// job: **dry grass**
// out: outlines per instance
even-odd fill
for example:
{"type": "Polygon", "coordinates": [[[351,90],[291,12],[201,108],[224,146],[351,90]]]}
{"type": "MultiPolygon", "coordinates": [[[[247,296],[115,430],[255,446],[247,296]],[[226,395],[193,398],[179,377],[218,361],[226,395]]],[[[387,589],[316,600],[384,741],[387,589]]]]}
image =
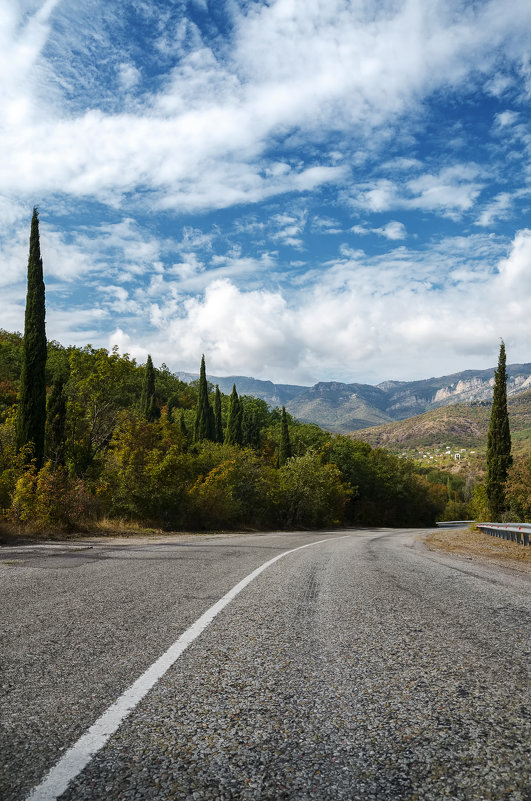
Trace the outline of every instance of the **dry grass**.
{"type": "Polygon", "coordinates": [[[445,551],[472,557],[481,558],[526,571],[531,572],[531,546],[524,546],[516,543],[491,536],[479,530],[461,529],[443,529],[428,534],[424,539],[430,549],[445,551]]]}
{"type": "Polygon", "coordinates": [[[60,542],[84,542],[94,544],[119,544],[129,540],[137,544],[150,544],[194,538],[209,538],[229,534],[233,536],[250,532],[237,530],[179,531],[170,531],[129,520],[116,518],[103,518],[97,521],[91,521],[77,531],[55,531],[48,529],[41,531],[31,526],[23,526],[5,521],[0,521],[0,545],[11,546],[53,541],[60,542]]]}
{"type": "Polygon", "coordinates": [[[96,535],[104,536],[109,535],[125,536],[152,535],[150,534],[163,535],[164,532],[160,529],[143,525],[135,521],[117,518],[109,518],[105,517],[99,520],[91,522],[90,527],[90,533],[96,535]]]}

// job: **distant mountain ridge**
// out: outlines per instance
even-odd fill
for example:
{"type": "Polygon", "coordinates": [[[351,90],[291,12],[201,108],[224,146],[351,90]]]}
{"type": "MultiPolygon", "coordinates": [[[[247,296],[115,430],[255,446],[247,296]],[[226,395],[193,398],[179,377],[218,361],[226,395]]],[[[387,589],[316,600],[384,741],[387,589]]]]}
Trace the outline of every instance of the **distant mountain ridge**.
{"type": "MultiPolygon", "coordinates": [[[[271,407],[286,405],[300,393],[309,389],[309,387],[297,385],[275,384],[270,381],[243,376],[230,376],[222,377],[207,375],[207,380],[215,385],[219,385],[220,391],[226,394],[230,394],[235,383],[239,395],[249,395],[265,400],[271,407]]],[[[195,374],[184,372],[176,372],[177,377],[188,383],[199,378],[199,374],[195,374]]]]}
{"type": "MultiPolygon", "coordinates": [[[[284,406],[296,418],[304,422],[311,422],[333,432],[344,433],[405,419],[444,406],[466,403],[481,403],[491,401],[494,381],[494,368],[485,370],[468,370],[450,375],[409,382],[395,381],[385,381],[376,386],[356,383],[320,382],[311,387],[297,385],[281,384],[240,376],[218,377],[208,375],[208,380],[219,385],[221,391],[229,394],[234,383],[239,394],[250,395],[261,398],[272,406],[284,406]]],[[[531,363],[509,365],[507,369],[508,379],[507,390],[510,397],[531,389],[531,363]]],[[[199,376],[188,373],[176,373],[182,380],[191,381],[199,376]]]]}

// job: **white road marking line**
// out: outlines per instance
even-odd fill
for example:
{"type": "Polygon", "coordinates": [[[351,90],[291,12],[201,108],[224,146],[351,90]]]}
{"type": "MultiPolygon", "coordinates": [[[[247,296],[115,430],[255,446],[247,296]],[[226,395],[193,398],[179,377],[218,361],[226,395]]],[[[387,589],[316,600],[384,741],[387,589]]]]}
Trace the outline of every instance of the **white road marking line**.
{"type": "Polygon", "coordinates": [[[121,723],[134,709],[149,691],[177,660],[188,646],[195,640],[214,619],[239,593],[261,573],[280,559],[299,550],[318,544],[348,537],[344,535],[307,544],[284,552],[271,559],[253,571],[236,585],[202,615],[171,645],[169,649],[138,678],[100,717],[63,756],[49,772],[40,784],[30,792],[27,801],[55,801],[67,788],[69,784],[86,766],[94,756],[117,730],[121,723]]]}

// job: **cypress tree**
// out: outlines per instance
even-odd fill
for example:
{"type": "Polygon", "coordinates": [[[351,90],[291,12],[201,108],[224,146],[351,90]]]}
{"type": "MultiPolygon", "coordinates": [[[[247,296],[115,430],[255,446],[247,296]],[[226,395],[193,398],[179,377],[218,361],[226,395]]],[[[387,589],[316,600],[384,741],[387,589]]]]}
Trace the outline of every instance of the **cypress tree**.
{"type": "Polygon", "coordinates": [[[140,403],[140,413],[142,417],[151,422],[160,417],[160,410],[156,402],[155,393],[155,374],[152,359],[148,353],[146,364],[144,371],[140,403]]]}
{"type": "Polygon", "coordinates": [[[167,400],[166,413],[168,422],[173,422],[173,416],[174,409],[178,408],[178,399],[174,394],[167,400]]]}
{"type": "Polygon", "coordinates": [[[43,279],[43,267],[40,249],[38,211],[34,207],[31,225],[27,280],[27,292],[22,364],[16,426],[17,445],[20,450],[29,443],[33,443],[33,453],[38,470],[42,465],[44,451],[46,412],[46,386],[45,371],[47,352],[45,325],[45,287],[43,279]]]}
{"type": "Polygon", "coordinates": [[[188,438],[188,431],[186,426],[184,414],[184,410],[181,410],[180,421],[180,430],[184,437],[188,438]]]}
{"type": "Polygon", "coordinates": [[[286,411],[284,406],[282,407],[281,422],[281,434],[278,457],[279,468],[280,466],[281,468],[292,455],[286,411]]]}
{"type": "Polygon", "coordinates": [[[214,406],[215,432],[215,442],[222,443],[224,439],[223,431],[222,416],[221,399],[221,395],[218,384],[216,387],[214,406]]]}
{"type": "Polygon", "coordinates": [[[260,428],[255,408],[244,404],[242,419],[242,439],[244,445],[252,447],[256,449],[260,449],[260,428]]]}
{"type": "Polygon", "coordinates": [[[209,400],[208,385],[206,375],[205,359],[203,354],[201,362],[198,395],[194,433],[194,438],[196,442],[206,439],[215,441],[215,427],[214,414],[209,400]]]}
{"type": "Polygon", "coordinates": [[[229,408],[227,424],[225,435],[225,443],[232,445],[242,445],[242,411],[235,385],[234,383],[232,391],[229,401],[229,408]]]}
{"type": "Polygon", "coordinates": [[[66,398],[64,390],[65,381],[63,376],[58,376],[52,384],[51,390],[47,400],[47,410],[45,440],[46,457],[57,465],[64,464],[66,419],[66,398]]]}
{"type": "Polygon", "coordinates": [[[146,417],[149,422],[152,422],[160,418],[160,413],[161,415],[160,409],[156,401],[155,395],[152,395],[150,399],[147,413],[146,417]]]}
{"type": "Polygon", "coordinates": [[[511,449],[511,441],[507,403],[507,388],[506,355],[504,342],[501,343],[497,370],[495,372],[493,399],[487,443],[487,461],[486,490],[490,517],[492,522],[496,522],[505,510],[505,484],[510,466],[512,462],[511,449]]]}

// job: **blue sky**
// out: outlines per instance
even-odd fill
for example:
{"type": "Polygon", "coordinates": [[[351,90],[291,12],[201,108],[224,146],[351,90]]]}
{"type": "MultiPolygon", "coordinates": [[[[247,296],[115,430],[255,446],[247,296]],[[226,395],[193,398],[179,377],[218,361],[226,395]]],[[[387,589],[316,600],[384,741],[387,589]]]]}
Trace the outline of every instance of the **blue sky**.
{"type": "Polygon", "coordinates": [[[0,0],[0,284],[3,310],[1,327],[22,331],[29,228],[32,206],[39,206],[46,287],[48,336],[65,344],[114,346],[143,362],[148,354],[175,370],[197,370],[202,352],[213,375],[242,374],[279,382],[311,384],[321,379],[375,383],[387,379],[407,380],[495,365],[501,336],[505,339],[509,362],[531,361],[531,185],[530,181],[531,5],[527,0],[480,0],[79,0],[0,0]]]}

